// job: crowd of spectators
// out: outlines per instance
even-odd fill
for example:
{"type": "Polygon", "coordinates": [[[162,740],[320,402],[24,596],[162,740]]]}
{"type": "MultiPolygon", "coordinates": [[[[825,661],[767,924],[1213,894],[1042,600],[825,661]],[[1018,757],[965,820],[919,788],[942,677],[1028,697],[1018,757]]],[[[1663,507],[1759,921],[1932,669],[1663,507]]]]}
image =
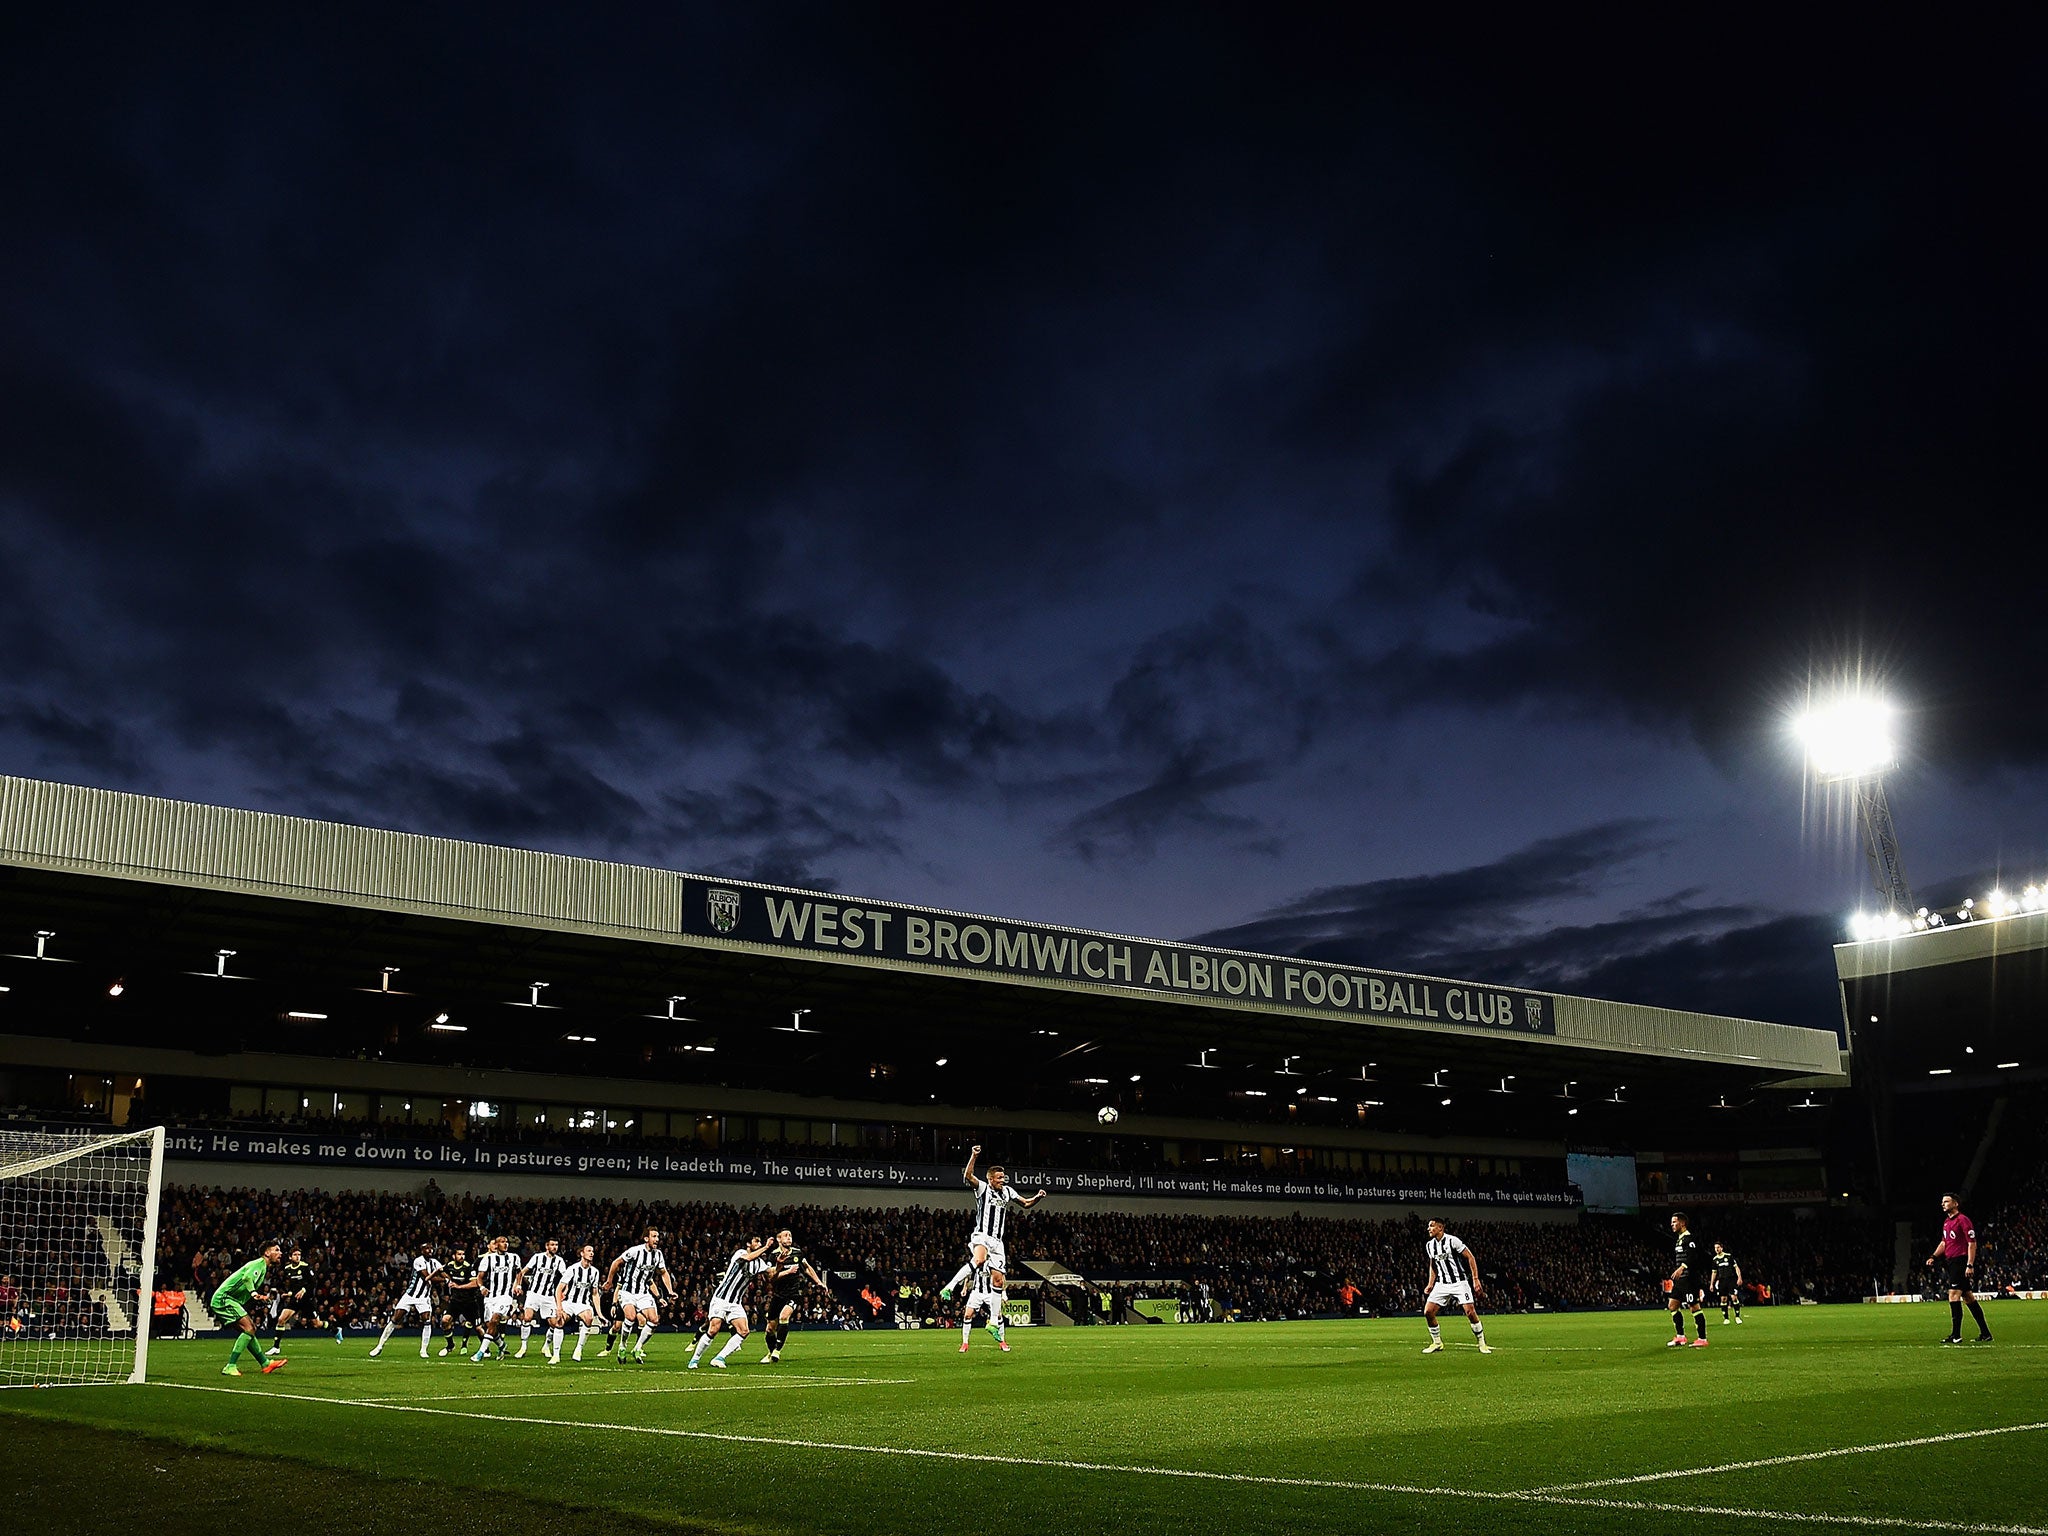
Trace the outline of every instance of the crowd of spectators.
{"type": "MultiPolygon", "coordinates": [[[[799,1322],[851,1326],[895,1321],[897,1311],[935,1323],[957,1314],[937,1294],[961,1260],[962,1212],[946,1207],[859,1208],[449,1196],[431,1185],[416,1195],[173,1189],[166,1195],[159,1254],[202,1296],[269,1235],[302,1244],[316,1271],[316,1311],[327,1321],[348,1325],[382,1319],[422,1242],[443,1255],[502,1233],[523,1253],[554,1235],[568,1252],[590,1240],[605,1263],[650,1223],[661,1229],[686,1319],[700,1310],[733,1247],[742,1239],[787,1225],[834,1286],[803,1293],[799,1322]]],[[[1191,1314],[1250,1320],[1414,1312],[1426,1293],[1422,1222],[1204,1216],[1137,1211],[1079,1212],[1054,1208],[1016,1222],[1011,1235],[1012,1273],[1019,1282],[1031,1280],[1030,1260],[1051,1260],[1084,1278],[1080,1285],[1047,1287],[1048,1303],[1070,1312],[1094,1307],[1104,1286],[1121,1304],[1139,1296],[1200,1297],[1191,1314]]],[[[1669,1267],[1669,1232],[1663,1218],[1584,1217],[1571,1223],[1459,1220],[1454,1227],[1477,1254],[1490,1310],[1505,1312],[1655,1305],[1669,1267]]],[[[1747,1281],[1778,1299],[1847,1300],[1865,1292],[1886,1240],[1883,1223],[1732,1211],[1695,1222],[1704,1241],[1722,1240],[1741,1259],[1747,1281]]]]}

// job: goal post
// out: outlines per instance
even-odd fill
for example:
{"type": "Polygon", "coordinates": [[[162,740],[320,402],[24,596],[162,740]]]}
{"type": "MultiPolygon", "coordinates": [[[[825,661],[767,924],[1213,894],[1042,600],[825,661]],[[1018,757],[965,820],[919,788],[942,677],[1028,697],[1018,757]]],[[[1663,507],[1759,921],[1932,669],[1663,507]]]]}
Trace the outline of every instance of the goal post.
{"type": "Polygon", "coordinates": [[[157,1128],[125,1133],[0,1130],[0,1388],[133,1382],[146,1379],[165,1132],[157,1128]]]}

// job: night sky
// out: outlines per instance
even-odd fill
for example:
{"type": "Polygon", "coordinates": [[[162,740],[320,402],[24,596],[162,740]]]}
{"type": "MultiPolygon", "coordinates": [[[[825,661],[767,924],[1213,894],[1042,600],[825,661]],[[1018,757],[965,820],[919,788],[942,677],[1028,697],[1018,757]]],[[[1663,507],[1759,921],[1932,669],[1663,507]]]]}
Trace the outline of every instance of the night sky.
{"type": "Polygon", "coordinates": [[[1687,15],[1692,31],[1455,21],[1433,36],[1362,25],[1352,10],[733,6],[580,16],[570,7],[273,8],[211,19],[15,7],[0,44],[0,771],[1040,919],[1825,1025],[1836,1021],[1830,951],[1865,882],[1851,827],[1804,786],[1787,712],[1846,673],[1877,679],[1906,710],[1907,756],[1889,782],[1908,873],[1924,900],[2048,876],[2048,650],[2041,520],[2043,51],[2032,35],[1784,31],[1782,18],[1687,15]]]}

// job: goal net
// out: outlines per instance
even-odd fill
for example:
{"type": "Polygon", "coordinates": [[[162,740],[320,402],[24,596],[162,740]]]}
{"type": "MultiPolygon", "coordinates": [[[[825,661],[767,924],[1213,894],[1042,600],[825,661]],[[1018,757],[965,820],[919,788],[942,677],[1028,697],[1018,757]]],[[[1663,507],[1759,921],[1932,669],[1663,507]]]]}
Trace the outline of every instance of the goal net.
{"type": "Polygon", "coordinates": [[[0,1130],[0,1388],[142,1381],[146,1373],[164,1138],[161,1128],[124,1134],[0,1130]]]}

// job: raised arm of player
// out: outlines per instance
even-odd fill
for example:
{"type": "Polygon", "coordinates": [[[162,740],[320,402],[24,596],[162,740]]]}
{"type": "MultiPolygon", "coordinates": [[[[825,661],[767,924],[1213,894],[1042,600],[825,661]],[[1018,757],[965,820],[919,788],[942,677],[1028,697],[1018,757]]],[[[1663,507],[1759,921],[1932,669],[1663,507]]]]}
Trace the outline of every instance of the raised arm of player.
{"type": "Polygon", "coordinates": [[[1041,1189],[1029,1197],[1019,1197],[1016,1202],[1020,1207],[1029,1208],[1043,1201],[1046,1197],[1046,1191],[1041,1189]]]}
{"type": "Polygon", "coordinates": [[[979,1144],[972,1146],[966,1163],[963,1169],[963,1175],[964,1183],[969,1187],[974,1187],[978,1188],[981,1182],[975,1173],[975,1164],[982,1149],[979,1144]]]}
{"type": "Polygon", "coordinates": [[[829,1285],[805,1259],[802,1265],[803,1272],[812,1282],[821,1288],[829,1289],[829,1285]]]}

